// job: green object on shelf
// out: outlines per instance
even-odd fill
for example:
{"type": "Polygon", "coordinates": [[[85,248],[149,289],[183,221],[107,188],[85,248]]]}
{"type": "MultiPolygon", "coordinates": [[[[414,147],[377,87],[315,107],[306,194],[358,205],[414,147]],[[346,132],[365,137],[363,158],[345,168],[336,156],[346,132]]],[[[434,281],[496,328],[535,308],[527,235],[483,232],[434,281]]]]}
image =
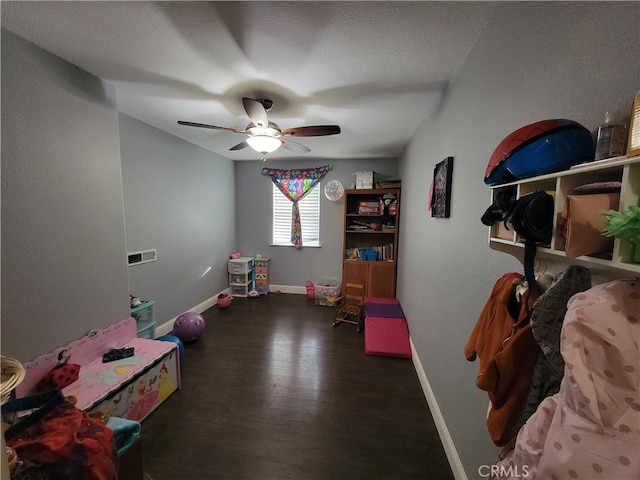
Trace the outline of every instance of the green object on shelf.
{"type": "Polygon", "coordinates": [[[607,220],[605,225],[602,230],[605,236],[610,237],[615,237],[630,242],[634,250],[633,261],[640,264],[640,207],[631,205],[625,211],[620,212],[613,210],[603,212],[607,220]]]}

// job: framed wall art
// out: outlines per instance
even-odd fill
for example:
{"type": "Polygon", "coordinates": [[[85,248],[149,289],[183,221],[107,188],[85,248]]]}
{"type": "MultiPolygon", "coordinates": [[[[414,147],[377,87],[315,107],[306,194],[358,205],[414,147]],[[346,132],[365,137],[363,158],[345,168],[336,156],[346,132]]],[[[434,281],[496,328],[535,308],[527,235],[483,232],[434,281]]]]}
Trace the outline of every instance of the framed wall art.
{"type": "Polygon", "coordinates": [[[438,218],[450,218],[450,212],[453,165],[454,157],[447,157],[435,166],[432,188],[433,188],[431,200],[431,216],[438,218]]]}

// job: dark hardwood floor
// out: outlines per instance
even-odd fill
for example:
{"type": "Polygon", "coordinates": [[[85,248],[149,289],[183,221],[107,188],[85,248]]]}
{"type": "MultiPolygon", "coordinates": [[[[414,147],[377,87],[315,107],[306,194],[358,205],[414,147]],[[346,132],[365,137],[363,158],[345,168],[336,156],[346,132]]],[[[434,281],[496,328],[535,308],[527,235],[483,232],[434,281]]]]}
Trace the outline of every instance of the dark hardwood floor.
{"type": "Polygon", "coordinates": [[[252,299],[237,298],[230,309],[221,310],[214,307],[203,314],[207,322],[205,333],[195,342],[185,345],[185,356],[182,366],[182,387],[142,423],[143,462],[145,470],[154,480],[249,479],[339,480],[350,479],[449,479],[453,477],[411,360],[365,355],[363,333],[357,333],[353,325],[332,326],[333,309],[316,305],[304,295],[271,294],[267,297],[252,299]]]}

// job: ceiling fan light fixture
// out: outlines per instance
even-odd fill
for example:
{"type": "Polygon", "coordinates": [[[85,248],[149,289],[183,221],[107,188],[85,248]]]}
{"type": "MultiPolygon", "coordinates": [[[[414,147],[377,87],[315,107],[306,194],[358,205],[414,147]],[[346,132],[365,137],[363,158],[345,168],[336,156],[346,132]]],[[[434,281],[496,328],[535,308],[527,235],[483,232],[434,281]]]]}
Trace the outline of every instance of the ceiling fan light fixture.
{"type": "Polygon", "coordinates": [[[239,129],[185,121],[178,121],[179,125],[217,130],[224,130],[246,135],[246,139],[238,144],[231,147],[229,151],[236,151],[250,147],[262,155],[263,162],[265,156],[281,147],[292,152],[304,154],[311,151],[308,147],[292,140],[286,140],[282,137],[290,136],[294,137],[311,137],[341,134],[341,128],[337,125],[317,125],[296,127],[283,130],[274,122],[269,121],[266,111],[270,108],[273,102],[266,99],[255,100],[247,97],[243,97],[243,106],[249,118],[250,122],[244,130],[239,129]]]}
{"type": "Polygon", "coordinates": [[[246,139],[246,141],[249,145],[253,149],[258,152],[264,154],[270,153],[278,149],[282,145],[282,141],[281,139],[266,135],[258,135],[254,136],[251,136],[246,139]]]}

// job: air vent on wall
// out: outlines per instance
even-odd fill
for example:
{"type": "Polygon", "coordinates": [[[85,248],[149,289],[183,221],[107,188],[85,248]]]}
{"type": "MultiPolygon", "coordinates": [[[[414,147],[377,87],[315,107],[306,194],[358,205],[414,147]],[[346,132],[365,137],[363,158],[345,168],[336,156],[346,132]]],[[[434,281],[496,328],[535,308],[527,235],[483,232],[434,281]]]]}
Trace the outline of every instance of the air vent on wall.
{"type": "Polygon", "coordinates": [[[157,253],[156,249],[150,249],[148,250],[128,253],[128,266],[132,266],[150,262],[157,260],[157,253]]]}

